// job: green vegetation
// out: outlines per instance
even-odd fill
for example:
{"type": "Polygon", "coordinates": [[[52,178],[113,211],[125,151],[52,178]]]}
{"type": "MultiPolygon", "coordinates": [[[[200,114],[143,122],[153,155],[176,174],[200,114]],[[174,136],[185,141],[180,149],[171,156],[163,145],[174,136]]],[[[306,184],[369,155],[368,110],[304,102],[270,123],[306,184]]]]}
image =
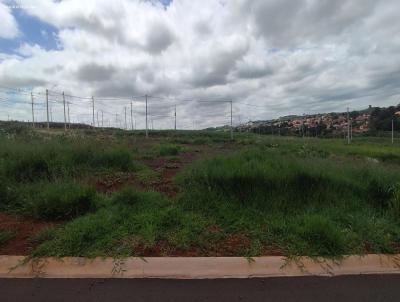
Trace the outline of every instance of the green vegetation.
{"type": "Polygon", "coordinates": [[[156,182],[160,179],[160,173],[156,171],[152,170],[148,168],[144,168],[136,173],[136,176],[142,183],[149,184],[156,182]]]}
{"type": "Polygon", "coordinates": [[[9,241],[15,237],[15,232],[14,232],[10,230],[6,230],[0,229],[0,247],[5,244],[9,241]]]}
{"type": "MultiPolygon", "coordinates": [[[[400,156],[398,143],[392,145],[387,139],[359,137],[349,146],[342,140],[262,136],[246,133],[235,133],[235,141],[229,141],[229,132],[152,132],[148,141],[141,132],[126,132],[115,130],[94,131],[90,129],[66,134],[7,130],[0,138],[0,211],[11,212],[43,220],[63,222],[54,228],[47,229],[32,239],[36,246],[31,256],[141,256],[158,255],[251,256],[279,253],[290,256],[302,255],[335,257],[355,253],[396,253],[400,248],[400,156]],[[152,191],[159,180],[162,169],[170,169],[172,176],[179,167],[167,168],[168,163],[179,161],[183,152],[195,152],[186,144],[200,144],[221,154],[213,157],[205,150],[203,159],[180,171],[175,177],[173,184],[165,183],[160,193],[152,191]],[[172,194],[164,194],[169,185],[179,188],[172,194]],[[162,167],[154,166],[162,162],[162,167]]],[[[0,232],[0,238],[13,238],[0,232]]]]}
{"type": "Polygon", "coordinates": [[[182,198],[186,208],[215,219],[218,225],[232,233],[244,233],[255,243],[260,246],[271,245],[283,250],[286,254],[299,255],[315,255],[333,256],[346,253],[379,252],[394,252],[394,245],[400,245],[400,230],[399,217],[395,210],[398,206],[398,188],[397,184],[400,180],[399,167],[388,166],[342,158],[335,158],[302,145],[295,154],[284,148],[254,148],[229,156],[222,156],[197,164],[179,176],[178,181],[185,187],[190,187],[182,198]]]}

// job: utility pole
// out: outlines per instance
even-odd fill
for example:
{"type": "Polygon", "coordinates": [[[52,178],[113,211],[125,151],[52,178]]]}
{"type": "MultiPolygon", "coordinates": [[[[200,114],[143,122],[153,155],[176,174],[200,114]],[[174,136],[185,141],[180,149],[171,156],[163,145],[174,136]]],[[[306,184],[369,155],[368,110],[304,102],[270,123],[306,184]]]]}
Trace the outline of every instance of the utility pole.
{"type": "Polygon", "coordinates": [[[101,110],[101,126],[103,129],[104,125],[104,121],[103,110],[101,110]]]}
{"type": "Polygon", "coordinates": [[[125,109],[127,109],[125,105],[124,110],[124,123],[125,121],[124,127],[126,131],[127,129],[127,110],[125,109]]]}
{"type": "Polygon", "coordinates": [[[347,130],[347,141],[349,145],[350,143],[350,126],[349,111],[349,107],[347,107],[347,123],[348,123],[347,127],[348,125],[347,130]]]}
{"type": "Polygon", "coordinates": [[[66,110],[65,96],[64,92],[62,92],[63,102],[64,118],[64,131],[68,130],[67,129],[67,125],[66,110]]]}
{"type": "Polygon", "coordinates": [[[146,93],[145,98],[146,108],[145,112],[146,118],[145,117],[146,129],[146,138],[148,138],[148,114],[147,116],[148,112],[148,99],[147,101],[148,97],[146,93]]]}
{"type": "Polygon", "coordinates": [[[176,108],[176,104],[175,106],[174,119],[175,119],[174,124],[174,129],[176,132],[177,128],[177,117],[176,108]]]}
{"type": "Polygon", "coordinates": [[[48,89],[46,89],[46,101],[47,117],[47,129],[50,129],[49,118],[49,110],[48,95],[48,89]]]}
{"type": "Polygon", "coordinates": [[[96,113],[97,119],[97,127],[100,127],[99,115],[99,111],[97,109],[96,113]]]}
{"type": "Polygon", "coordinates": [[[93,95],[92,97],[92,123],[94,129],[95,127],[95,103],[93,95]]]}
{"type": "Polygon", "coordinates": [[[233,113],[232,104],[232,99],[230,102],[230,120],[231,140],[233,140],[233,118],[232,111],[233,113]]]}
{"type": "Polygon", "coordinates": [[[115,117],[116,115],[116,119],[115,122],[116,120],[115,124],[117,129],[118,127],[118,115],[116,112],[115,117]]]}
{"type": "Polygon", "coordinates": [[[133,102],[131,101],[130,107],[131,111],[130,109],[131,124],[131,128],[132,132],[134,130],[133,127],[133,102]]]}
{"type": "Polygon", "coordinates": [[[33,94],[31,91],[31,98],[32,114],[32,124],[33,128],[35,128],[35,124],[34,113],[34,101],[33,94]]]}
{"type": "Polygon", "coordinates": [[[392,144],[394,144],[394,119],[392,119],[392,135],[391,136],[392,144]]]}

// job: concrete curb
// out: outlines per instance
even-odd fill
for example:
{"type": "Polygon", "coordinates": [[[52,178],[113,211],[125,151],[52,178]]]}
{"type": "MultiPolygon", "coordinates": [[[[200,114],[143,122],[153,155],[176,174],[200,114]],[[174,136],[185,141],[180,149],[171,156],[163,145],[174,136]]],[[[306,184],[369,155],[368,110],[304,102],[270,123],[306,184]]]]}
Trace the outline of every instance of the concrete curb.
{"type": "Polygon", "coordinates": [[[33,278],[37,277],[46,278],[154,278],[177,279],[205,279],[228,278],[280,277],[301,276],[330,276],[368,274],[400,274],[400,255],[367,255],[365,256],[349,256],[339,261],[328,260],[323,258],[315,259],[304,257],[290,261],[283,257],[271,256],[247,259],[240,257],[170,257],[136,258],[132,257],[123,259],[101,258],[90,259],[77,257],[59,258],[46,258],[32,260],[24,263],[24,256],[0,256],[0,278],[33,278]]]}

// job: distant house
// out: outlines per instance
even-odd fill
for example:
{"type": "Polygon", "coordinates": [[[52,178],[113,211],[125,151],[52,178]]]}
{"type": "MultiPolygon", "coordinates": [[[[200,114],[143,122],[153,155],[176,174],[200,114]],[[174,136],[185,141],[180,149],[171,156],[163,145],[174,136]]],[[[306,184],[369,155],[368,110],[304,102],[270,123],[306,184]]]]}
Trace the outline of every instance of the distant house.
{"type": "Polygon", "coordinates": [[[400,111],[399,111],[395,113],[396,116],[400,116],[400,111]]]}

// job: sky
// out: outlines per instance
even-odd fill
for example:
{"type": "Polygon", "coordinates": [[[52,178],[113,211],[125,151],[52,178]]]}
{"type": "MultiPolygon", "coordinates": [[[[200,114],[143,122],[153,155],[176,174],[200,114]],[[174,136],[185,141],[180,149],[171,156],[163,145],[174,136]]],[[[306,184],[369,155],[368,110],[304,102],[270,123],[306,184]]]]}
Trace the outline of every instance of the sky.
{"type": "Polygon", "coordinates": [[[49,88],[52,120],[63,121],[63,105],[60,93],[64,91],[70,106],[72,120],[90,123],[92,119],[91,96],[95,98],[95,115],[103,114],[103,122],[124,127],[125,106],[130,123],[130,103],[137,128],[144,128],[145,95],[156,96],[148,99],[149,114],[155,128],[172,128],[174,111],[177,105],[178,128],[187,129],[230,124],[230,100],[232,105],[234,124],[251,120],[269,119],[292,114],[317,113],[365,108],[369,105],[388,106],[400,103],[400,0],[176,0],[85,0],[24,0],[14,1],[0,0],[0,118],[31,120],[30,91],[34,93],[36,120],[45,120],[44,91],[49,88]],[[18,93],[9,93],[15,90],[7,88],[21,89],[18,93]]]}

